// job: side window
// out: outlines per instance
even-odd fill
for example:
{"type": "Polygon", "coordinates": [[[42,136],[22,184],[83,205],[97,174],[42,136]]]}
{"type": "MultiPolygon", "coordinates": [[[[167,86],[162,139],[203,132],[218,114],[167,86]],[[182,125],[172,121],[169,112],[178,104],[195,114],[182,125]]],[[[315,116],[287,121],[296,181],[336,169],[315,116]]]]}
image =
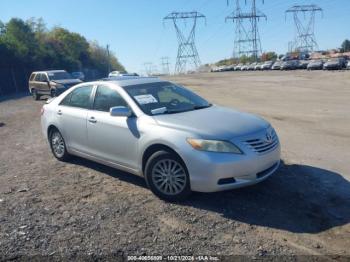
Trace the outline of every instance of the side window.
{"type": "Polygon", "coordinates": [[[41,82],[45,82],[49,80],[48,79],[46,75],[47,74],[41,74],[41,82]]]}
{"type": "Polygon", "coordinates": [[[35,77],[35,81],[40,82],[41,80],[41,73],[37,73],[35,77]]]}
{"type": "Polygon", "coordinates": [[[66,97],[60,102],[60,106],[61,105],[69,106],[70,100],[72,93],[71,91],[67,96],[66,94],[66,97]]]}
{"type": "Polygon", "coordinates": [[[105,86],[98,86],[95,97],[94,102],[94,110],[106,112],[110,112],[110,108],[118,106],[123,106],[127,107],[128,105],[127,104],[117,91],[105,86]]]}
{"type": "Polygon", "coordinates": [[[64,104],[68,106],[81,108],[88,109],[90,108],[90,97],[93,86],[82,86],[84,87],[80,87],[71,92],[64,100],[70,96],[69,103],[68,101],[64,101],[68,104],[64,104]]]}

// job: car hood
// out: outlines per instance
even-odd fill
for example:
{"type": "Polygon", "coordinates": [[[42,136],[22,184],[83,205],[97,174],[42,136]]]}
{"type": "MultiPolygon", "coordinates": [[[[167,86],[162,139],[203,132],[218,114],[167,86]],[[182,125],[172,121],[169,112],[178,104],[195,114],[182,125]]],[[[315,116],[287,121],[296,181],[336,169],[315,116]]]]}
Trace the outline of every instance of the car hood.
{"type": "Polygon", "coordinates": [[[269,127],[269,123],[261,118],[252,114],[240,112],[232,109],[217,106],[213,106],[208,108],[197,110],[174,114],[168,114],[153,116],[158,125],[189,132],[196,134],[204,138],[211,139],[221,139],[228,140],[237,136],[241,136],[253,133],[269,127]]]}
{"type": "Polygon", "coordinates": [[[75,84],[82,83],[82,81],[78,79],[67,79],[63,80],[54,80],[50,81],[52,82],[64,85],[71,85],[75,84]]]}

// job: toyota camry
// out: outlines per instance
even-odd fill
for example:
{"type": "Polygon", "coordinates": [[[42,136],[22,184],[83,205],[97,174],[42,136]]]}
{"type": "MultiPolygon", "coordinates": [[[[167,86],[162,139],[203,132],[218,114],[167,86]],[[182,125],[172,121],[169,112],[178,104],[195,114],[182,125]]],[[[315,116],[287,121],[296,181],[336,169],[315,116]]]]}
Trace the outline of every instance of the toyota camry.
{"type": "Polygon", "coordinates": [[[163,199],[171,201],[182,200],[188,197],[192,191],[210,192],[233,189],[258,183],[266,179],[277,170],[280,162],[280,144],[276,132],[268,122],[257,116],[212,104],[196,94],[180,85],[156,78],[132,77],[120,77],[95,82],[79,84],[46,103],[42,108],[41,117],[42,130],[48,141],[53,154],[59,161],[67,161],[72,154],[144,177],[147,185],[154,194],[163,199]]]}

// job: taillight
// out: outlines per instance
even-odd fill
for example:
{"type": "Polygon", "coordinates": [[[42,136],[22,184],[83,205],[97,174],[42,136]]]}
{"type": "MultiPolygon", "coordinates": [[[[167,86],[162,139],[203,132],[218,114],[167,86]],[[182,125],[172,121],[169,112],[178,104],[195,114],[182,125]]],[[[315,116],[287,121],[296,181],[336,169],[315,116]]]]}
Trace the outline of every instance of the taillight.
{"type": "Polygon", "coordinates": [[[45,111],[44,107],[42,107],[40,113],[42,115],[43,115],[45,111]]]}

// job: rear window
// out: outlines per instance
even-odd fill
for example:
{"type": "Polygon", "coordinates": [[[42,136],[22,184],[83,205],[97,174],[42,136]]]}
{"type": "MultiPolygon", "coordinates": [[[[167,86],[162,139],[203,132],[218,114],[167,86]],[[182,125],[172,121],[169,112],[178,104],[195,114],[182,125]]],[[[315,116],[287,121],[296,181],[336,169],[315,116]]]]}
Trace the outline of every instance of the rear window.
{"type": "Polygon", "coordinates": [[[34,73],[32,73],[30,77],[29,81],[33,81],[35,77],[36,74],[34,73]]]}

